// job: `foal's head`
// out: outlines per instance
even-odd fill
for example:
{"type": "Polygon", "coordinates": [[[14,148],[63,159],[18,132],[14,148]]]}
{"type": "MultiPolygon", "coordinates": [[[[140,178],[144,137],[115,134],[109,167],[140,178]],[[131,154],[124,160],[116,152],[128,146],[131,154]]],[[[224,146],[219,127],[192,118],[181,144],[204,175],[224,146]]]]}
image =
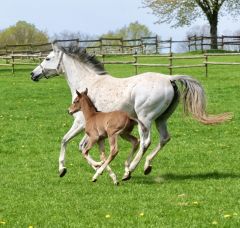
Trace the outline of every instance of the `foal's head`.
{"type": "Polygon", "coordinates": [[[71,115],[75,113],[75,112],[82,111],[82,109],[83,105],[87,105],[92,108],[92,110],[96,111],[97,113],[97,110],[90,99],[87,94],[88,94],[88,90],[86,87],[86,90],[84,92],[80,93],[76,90],[77,96],[74,100],[72,105],[70,106],[68,110],[69,114],[71,114],[71,115]]]}

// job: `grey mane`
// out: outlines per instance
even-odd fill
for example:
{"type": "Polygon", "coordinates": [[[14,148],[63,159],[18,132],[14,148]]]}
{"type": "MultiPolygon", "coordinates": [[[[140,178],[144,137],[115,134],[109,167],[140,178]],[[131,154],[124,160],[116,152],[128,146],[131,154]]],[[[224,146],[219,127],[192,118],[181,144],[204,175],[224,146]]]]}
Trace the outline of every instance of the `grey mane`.
{"type": "Polygon", "coordinates": [[[73,46],[65,47],[60,47],[61,50],[66,54],[74,58],[83,63],[88,65],[90,67],[99,75],[103,75],[107,74],[103,65],[96,57],[95,55],[91,55],[87,53],[85,48],[82,48],[75,45],[71,45],[73,46]]]}

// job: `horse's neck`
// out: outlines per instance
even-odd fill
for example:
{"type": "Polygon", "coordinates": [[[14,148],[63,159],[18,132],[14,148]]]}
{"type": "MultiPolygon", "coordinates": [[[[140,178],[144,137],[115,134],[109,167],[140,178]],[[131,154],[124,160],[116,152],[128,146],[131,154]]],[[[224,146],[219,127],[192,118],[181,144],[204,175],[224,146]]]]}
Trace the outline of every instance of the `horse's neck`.
{"type": "Polygon", "coordinates": [[[65,77],[70,88],[73,99],[76,97],[76,91],[77,89],[80,93],[81,92],[86,89],[91,81],[92,77],[96,77],[95,76],[94,72],[92,72],[82,63],[81,63],[74,59],[66,55],[64,55],[63,61],[63,65],[65,73],[65,77]]]}
{"type": "Polygon", "coordinates": [[[88,102],[86,98],[83,97],[81,103],[81,109],[83,113],[86,123],[87,121],[87,120],[97,113],[94,106],[88,102]]]}

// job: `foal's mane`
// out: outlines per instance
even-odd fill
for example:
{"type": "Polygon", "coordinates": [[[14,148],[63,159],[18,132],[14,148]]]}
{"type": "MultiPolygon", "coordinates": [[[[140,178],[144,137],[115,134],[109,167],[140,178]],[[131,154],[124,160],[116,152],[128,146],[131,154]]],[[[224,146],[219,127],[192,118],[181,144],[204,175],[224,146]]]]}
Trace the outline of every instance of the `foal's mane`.
{"type": "Polygon", "coordinates": [[[95,106],[92,101],[89,97],[89,96],[83,93],[82,94],[82,95],[86,100],[89,105],[93,108],[95,108],[93,109],[97,112],[99,112],[95,106]]]}
{"type": "Polygon", "coordinates": [[[107,73],[102,63],[97,59],[95,55],[91,55],[88,53],[87,52],[85,48],[82,48],[75,45],[70,45],[72,46],[64,47],[60,47],[60,48],[65,54],[70,56],[87,65],[92,69],[99,75],[106,75],[107,73]]]}

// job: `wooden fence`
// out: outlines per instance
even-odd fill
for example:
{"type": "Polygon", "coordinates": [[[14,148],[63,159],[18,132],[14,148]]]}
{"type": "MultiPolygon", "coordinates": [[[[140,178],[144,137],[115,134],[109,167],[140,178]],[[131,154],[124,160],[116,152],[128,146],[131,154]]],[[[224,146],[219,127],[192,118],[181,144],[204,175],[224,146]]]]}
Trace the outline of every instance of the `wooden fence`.
{"type": "MultiPolygon", "coordinates": [[[[152,55],[135,55],[120,53],[122,54],[117,53],[113,54],[105,54],[97,55],[101,60],[103,64],[119,64],[132,65],[135,69],[135,73],[138,74],[139,67],[163,67],[168,69],[171,76],[174,69],[186,68],[205,67],[205,76],[208,77],[208,71],[209,65],[230,65],[228,66],[239,65],[240,67],[240,62],[216,62],[210,61],[210,57],[216,57],[239,56],[240,58],[240,53],[219,53],[215,54],[211,53],[206,53],[201,55],[189,56],[180,56],[172,53],[163,55],[156,54],[152,55]],[[113,56],[127,56],[132,57],[132,60],[124,61],[107,61],[106,58],[113,56]],[[175,62],[178,60],[196,60],[198,59],[203,60],[198,64],[191,64],[177,65],[175,62]],[[157,58],[159,63],[141,63],[140,60],[142,58],[157,58]],[[162,59],[166,59],[164,63],[160,63],[162,59]]],[[[29,65],[36,66],[47,56],[40,53],[41,54],[17,54],[5,56],[0,56],[0,60],[2,59],[2,63],[0,62],[0,67],[8,67],[12,68],[12,74],[15,75],[15,66],[22,65],[29,65]]]]}
{"type": "MultiPolygon", "coordinates": [[[[223,36],[223,35],[217,37],[217,42],[218,50],[237,51],[239,51],[240,53],[240,36],[223,36]]],[[[206,50],[211,49],[211,41],[212,37],[208,36],[195,36],[188,37],[188,47],[189,51],[195,50],[194,51],[200,50],[203,52],[206,50]]]]}
{"type": "MultiPolygon", "coordinates": [[[[203,36],[195,36],[189,37],[185,40],[172,40],[171,38],[167,40],[163,40],[158,36],[151,37],[142,37],[138,39],[109,38],[105,38],[103,37],[99,39],[91,40],[69,39],[71,40],[57,40],[61,45],[66,46],[72,43],[81,47],[86,48],[88,52],[95,54],[109,54],[116,53],[139,54],[150,54],[171,53],[176,49],[176,44],[182,47],[185,52],[187,51],[193,51],[200,50],[204,53],[204,50],[210,49],[211,43],[211,37],[203,36]]],[[[42,44],[34,44],[14,45],[10,45],[0,46],[0,56],[4,56],[12,54],[37,54],[41,53],[44,54],[49,53],[52,49],[52,43],[44,43],[42,44]]],[[[225,50],[231,50],[240,51],[240,36],[221,36],[217,37],[217,41],[218,49],[225,50]]]]}

